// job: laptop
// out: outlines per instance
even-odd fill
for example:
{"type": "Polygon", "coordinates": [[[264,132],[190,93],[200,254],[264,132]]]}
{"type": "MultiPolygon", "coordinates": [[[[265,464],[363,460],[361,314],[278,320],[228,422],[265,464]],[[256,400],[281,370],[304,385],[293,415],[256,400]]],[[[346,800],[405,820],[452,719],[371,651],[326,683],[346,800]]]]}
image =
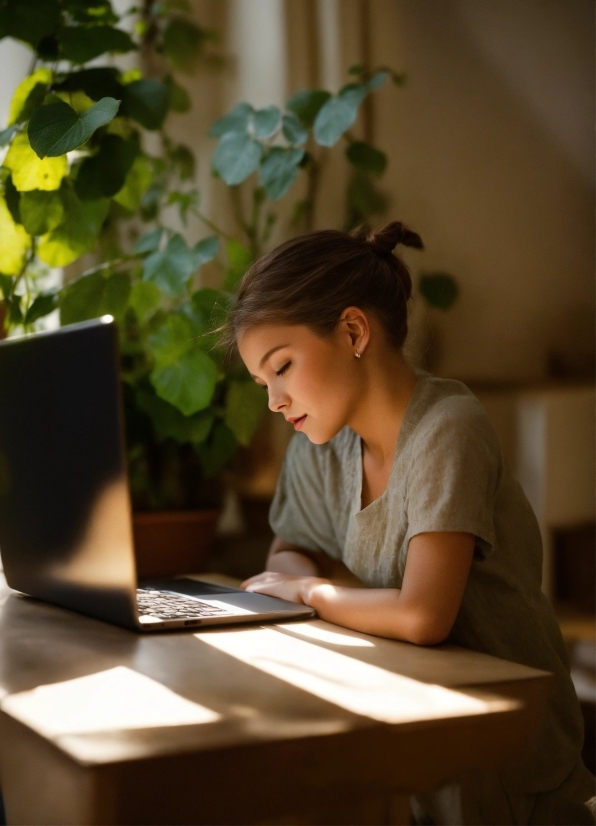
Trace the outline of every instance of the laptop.
{"type": "Polygon", "coordinates": [[[137,581],[124,434],[117,329],[111,316],[0,342],[0,551],[7,582],[12,589],[66,608],[140,632],[159,631],[236,623],[305,619],[316,615],[310,607],[263,595],[185,578],[137,581]]]}

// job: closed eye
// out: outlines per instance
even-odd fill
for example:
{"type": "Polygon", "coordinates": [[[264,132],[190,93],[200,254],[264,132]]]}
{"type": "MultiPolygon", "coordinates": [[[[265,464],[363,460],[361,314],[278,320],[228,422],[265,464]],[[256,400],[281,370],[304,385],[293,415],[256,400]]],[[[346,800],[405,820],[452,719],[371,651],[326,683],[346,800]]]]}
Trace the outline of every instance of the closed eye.
{"type": "Polygon", "coordinates": [[[284,365],[283,365],[279,371],[275,371],[277,376],[281,376],[285,374],[285,373],[288,369],[291,363],[292,362],[288,362],[284,365]]]}

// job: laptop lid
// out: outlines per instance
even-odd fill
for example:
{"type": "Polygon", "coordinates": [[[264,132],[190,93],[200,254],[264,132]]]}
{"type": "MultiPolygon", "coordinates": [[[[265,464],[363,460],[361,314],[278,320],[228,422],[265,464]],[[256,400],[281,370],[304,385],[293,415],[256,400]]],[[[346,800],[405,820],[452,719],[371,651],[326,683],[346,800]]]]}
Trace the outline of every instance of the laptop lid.
{"type": "Polygon", "coordinates": [[[130,627],[138,628],[135,591],[136,575],[120,396],[117,334],[111,316],[51,331],[0,342],[0,550],[9,587],[77,611],[130,627]]]}

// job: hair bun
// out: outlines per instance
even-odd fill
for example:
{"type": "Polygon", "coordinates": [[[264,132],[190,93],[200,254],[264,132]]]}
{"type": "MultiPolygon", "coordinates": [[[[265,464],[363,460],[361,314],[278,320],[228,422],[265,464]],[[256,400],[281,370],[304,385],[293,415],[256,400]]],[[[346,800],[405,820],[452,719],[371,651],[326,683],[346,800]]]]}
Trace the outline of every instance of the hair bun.
{"type": "Polygon", "coordinates": [[[396,246],[400,244],[419,249],[423,249],[423,244],[419,235],[405,226],[402,222],[396,221],[392,221],[379,229],[368,233],[365,238],[366,242],[372,246],[377,253],[386,256],[392,253],[396,246]]]}

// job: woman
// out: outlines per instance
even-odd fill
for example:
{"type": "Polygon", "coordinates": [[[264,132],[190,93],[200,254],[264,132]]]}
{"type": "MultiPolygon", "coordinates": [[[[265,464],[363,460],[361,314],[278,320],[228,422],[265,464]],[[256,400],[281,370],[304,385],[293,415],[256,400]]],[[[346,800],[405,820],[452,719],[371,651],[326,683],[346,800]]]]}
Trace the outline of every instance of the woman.
{"type": "Polygon", "coordinates": [[[256,262],[244,277],[228,331],[253,378],[267,390],[271,409],[282,414],[299,432],[290,445],[269,516],[275,535],[265,572],[244,582],[244,588],[311,605],[323,619],[359,631],[428,646],[448,640],[468,648],[554,672],[554,688],[535,751],[523,767],[508,773],[484,772],[455,796],[452,788],[415,801],[416,816],[439,823],[594,823],[585,801],[594,795],[594,780],[581,763],[582,721],[568,669],[565,648],[551,606],[541,592],[541,540],[536,520],[520,487],[506,468],[493,428],[480,404],[463,384],[414,372],[403,356],[411,282],[407,268],[392,252],[398,244],[422,248],[420,237],[396,221],[371,234],[321,231],[290,240],[256,262]]]}

